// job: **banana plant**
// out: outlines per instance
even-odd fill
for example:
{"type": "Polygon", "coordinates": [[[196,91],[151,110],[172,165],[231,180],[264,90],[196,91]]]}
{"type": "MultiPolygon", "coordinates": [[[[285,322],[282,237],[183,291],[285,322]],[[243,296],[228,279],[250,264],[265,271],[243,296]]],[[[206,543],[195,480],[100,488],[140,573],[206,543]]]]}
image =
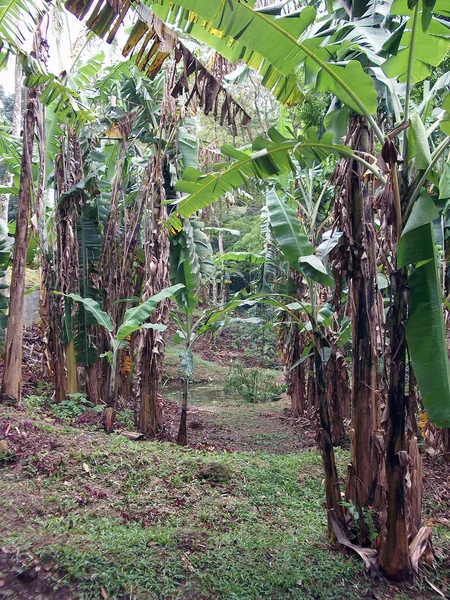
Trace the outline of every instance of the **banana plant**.
{"type": "Polygon", "coordinates": [[[352,158],[364,165],[366,169],[378,177],[380,172],[363,157],[355,154],[348,146],[333,143],[333,132],[328,132],[319,138],[315,128],[310,128],[307,132],[296,137],[285,137],[273,127],[268,130],[269,139],[257,138],[253,141],[251,152],[245,152],[226,145],[222,146],[221,151],[224,156],[231,158],[231,162],[217,164],[213,174],[206,174],[194,169],[186,169],[181,180],[177,181],[176,190],[185,194],[177,203],[177,214],[171,214],[171,224],[176,230],[181,228],[180,221],[176,218],[179,213],[186,218],[217,200],[221,196],[234,189],[241,187],[251,178],[265,179],[276,178],[281,175],[296,172],[297,168],[308,168],[332,155],[348,159],[352,158]]]}
{"type": "Polygon", "coordinates": [[[184,320],[172,315],[179,329],[175,337],[175,343],[183,342],[185,346],[183,350],[179,352],[180,362],[180,368],[183,374],[182,381],[182,408],[177,443],[185,446],[187,442],[187,416],[189,385],[189,378],[192,374],[194,369],[194,361],[192,346],[198,335],[198,331],[203,321],[203,317],[194,322],[194,311],[197,305],[200,288],[203,280],[211,278],[213,271],[213,263],[211,259],[213,252],[207,236],[203,230],[203,223],[194,219],[184,221],[183,229],[170,237],[170,276],[172,284],[182,284],[180,290],[175,297],[184,320]]]}
{"type": "Polygon", "coordinates": [[[180,284],[177,284],[165,289],[151,297],[143,303],[126,311],[122,322],[115,331],[110,316],[106,312],[102,310],[100,304],[91,298],[83,298],[76,294],[65,294],[55,291],[56,294],[60,294],[82,304],[87,311],[92,315],[96,323],[105,329],[108,335],[110,344],[110,350],[105,353],[112,366],[109,387],[109,395],[107,401],[108,405],[115,408],[117,400],[116,376],[118,361],[121,349],[127,345],[126,338],[136,331],[144,329],[157,329],[161,331],[166,329],[166,325],[145,322],[151,315],[159,302],[174,297],[175,294],[180,293],[184,286],[180,284]]]}

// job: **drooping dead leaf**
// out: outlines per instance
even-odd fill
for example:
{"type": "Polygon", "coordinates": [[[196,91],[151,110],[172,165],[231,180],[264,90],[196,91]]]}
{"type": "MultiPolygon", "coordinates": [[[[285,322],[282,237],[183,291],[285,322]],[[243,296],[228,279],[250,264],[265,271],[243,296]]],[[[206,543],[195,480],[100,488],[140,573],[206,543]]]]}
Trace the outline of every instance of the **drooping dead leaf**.
{"type": "Polygon", "coordinates": [[[424,526],[418,532],[412,541],[409,547],[409,550],[412,568],[415,573],[418,573],[418,564],[421,557],[424,553],[431,537],[431,528],[424,526]]]}
{"type": "Polygon", "coordinates": [[[331,512],[330,514],[330,518],[335,536],[339,543],[351,549],[361,557],[365,565],[366,570],[370,577],[374,578],[378,576],[379,572],[379,568],[377,560],[377,552],[375,549],[365,548],[352,544],[346,535],[340,524],[331,512]]]}
{"type": "MultiPolygon", "coordinates": [[[[246,126],[250,120],[250,116],[231,96],[216,77],[183,45],[174,31],[168,27],[143,4],[139,3],[133,7],[139,17],[133,28],[123,49],[125,58],[134,54],[137,67],[153,80],[160,72],[167,58],[175,51],[175,61],[182,64],[181,75],[172,90],[172,94],[176,99],[182,94],[186,94],[188,105],[194,98],[206,114],[213,113],[214,117],[219,120],[221,125],[226,124],[232,128],[234,134],[237,134],[236,119],[240,114],[242,126],[246,126]],[[193,83],[190,89],[188,78],[193,75],[193,83]]],[[[85,25],[102,38],[108,33],[106,40],[108,44],[112,42],[130,7],[130,0],[100,0],[91,11],[93,0],[66,0],[65,7],[81,20],[89,14],[85,25]]],[[[124,136],[113,124],[107,131],[107,135],[114,139],[120,139],[124,136]]]]}

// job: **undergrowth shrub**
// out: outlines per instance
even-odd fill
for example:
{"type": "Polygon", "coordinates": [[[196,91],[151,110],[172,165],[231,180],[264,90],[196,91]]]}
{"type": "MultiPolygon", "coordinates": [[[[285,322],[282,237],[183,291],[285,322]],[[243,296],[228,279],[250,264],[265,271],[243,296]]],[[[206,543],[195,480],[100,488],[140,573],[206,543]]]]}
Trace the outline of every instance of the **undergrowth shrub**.
{"type": "Polygon", "coordinates": [[[243,320],[227,323],[226,330],[226,334],[232,338],[231,347],[242,352],[245,359],[256,361],[259,367],[270,369],[275,369],[280,367],[280,359],[279,346],[276,335],[276,332],[273,326],[274,318],[273,312],[257,307],[241,313],[238,311],[235,313],[244,318],[255,317],[262,320],[256,324],[243,320]]]}
{"type": "Polygon", "coordinates": [[[86,411],[91,410],[99,413],[103,411],[104,407],[100,405],[98,406],[93,405],[83,394],[77,393],[75,394],[70,394],[67,399],[63,400],[59,403],[55,403],[53,399],[45,396],[29,396],[24,399],[27,414],[33,414],[36,409],[50,412],[64,420],[70,421],[86,411]]]}
{"type": "Polygon", "coordinates": [[[260,403],[276,399],[285,392],[285,386],[281,384],[277,383],[275,376],[264,372],[258,369],[245,369],[241,363],[237,362],[231,366],[227,379],[226,389],[234,391],[243,397],[244,400],[251,403],[260,403]]]}

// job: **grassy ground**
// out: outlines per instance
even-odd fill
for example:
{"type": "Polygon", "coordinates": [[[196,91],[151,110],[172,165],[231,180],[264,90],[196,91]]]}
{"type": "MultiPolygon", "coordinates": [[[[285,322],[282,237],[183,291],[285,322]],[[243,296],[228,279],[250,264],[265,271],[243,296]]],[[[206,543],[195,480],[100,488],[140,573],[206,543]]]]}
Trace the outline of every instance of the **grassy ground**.
{"type": "MultiPolygon", "coordinates": [[[[194,372],[191,378],[191,382],[210,382],[214,381],[225,382],[230,367],[204,360],[200,355],[195,354],[194,362],[195,368],[194,372]]],[[[179,379],[181,375],[179,364],[180,363],[179,352],[183,346],[177,346],[167,345],[164,362],[164,373],[163,380],[167,382],[179,379]]]]}
{"type": "MultiPolygon", "coordinates": [[[[120,435],[76,430],[33,408],[33,416],[5,407],[0,415],[0,435],[5,441],[0,482],[0,597],[54,599],[139,599],[316,600],[378,598],[431,598],[436,596],[423,577],[413,585],[394,588],[382,581],[375,584],[364,575],[362,564],[352,555],[327,545],[323,487],[320,459],[315,450],[294,454],[261,453],[265,440],[252,439],[252,452],[183,449],[169,443],[133,442],[120,435]],[[218,483],[205,478],[204,468],[213,461],[229,469],[229,477],[218,483]]],[[[258,407],[251,406],[252,413],[241,412],[239,418],[229,410],[220,412],[220,425],[236,429],[238,422],[257,414],[258,407]]],[[[428,570],[426,578],[448,592],[449,573],[442,569],[443,558],[438,573],[428,570]]],[[[440,529],[434,543],[439,556],[450,541],[446,530],[440,529]]],[[[338,451],[341,469],[345,468],[347,453],[338,451]]]]}

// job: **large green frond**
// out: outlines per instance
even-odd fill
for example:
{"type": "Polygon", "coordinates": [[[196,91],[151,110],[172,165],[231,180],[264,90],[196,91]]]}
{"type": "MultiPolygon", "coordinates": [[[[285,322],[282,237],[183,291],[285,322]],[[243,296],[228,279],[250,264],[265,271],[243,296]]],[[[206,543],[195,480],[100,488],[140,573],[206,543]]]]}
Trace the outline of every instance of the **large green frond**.
{"type": "Polygon", "coordinates": [[[306,136],[295,139],[284,138],[280,133],[272,128],[269,132],[270,139],[257,138],[253,143],[253,152],[249,154],[237,150],[229,146],[222,146],[222,152],[234,160],[230,163],[223,163],[217,166],[217,172],[212,174],[205,174],[194,169],[186,169],[183,180],[177,181],[176,190],[189,194],[179,201],[175,212],[171,216],[171,223],[176,230],[180,229],[176,216],[176,212],[186,218],[217,200],[222,195],[245,184],[249,178],[254,177],[265,179],[295,170],[294,158],[301,166],[311,166],[316,161],[321,161],[330,154],[346,157],[351,155],[349,148],[341,144],[332,144],[332,134],[326,134],[319,139],[314,130],[309,130],[306,136]]]}
{"type": "Polygon", "coordinates": [[[442,427],[450,427],[450,367],[447,352],[446,333],[443,315],[441,285],[439,274],[439,264],[435,246],[433,220],[439,216],[433,201],[427,194],[423,193],[415,204],[398,245],[398,268],[412,263],[416,266],[407,281],[411,291],[411,305],[406,327],[406,333],[409,350],[425,408],[431,421],[442,427]]]}

